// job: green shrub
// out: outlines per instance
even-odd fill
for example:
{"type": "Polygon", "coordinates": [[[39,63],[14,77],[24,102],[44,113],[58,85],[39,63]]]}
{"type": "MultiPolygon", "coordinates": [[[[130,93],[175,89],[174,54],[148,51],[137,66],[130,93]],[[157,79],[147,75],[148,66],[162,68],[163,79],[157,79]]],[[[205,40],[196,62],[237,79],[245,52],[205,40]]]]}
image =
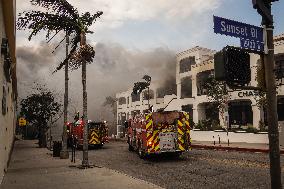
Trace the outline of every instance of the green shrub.
{"type": "Polygon", "coordinates": [[[248,124],[248,129],[247,127],[246,132],[251,133],[257,133],[258,131],[258,129],[254,127],[252,126],[254,125],[248,124]]]}
{"type": "Polygon", "coordinates": [[[194,128],[197,129],[203,130],[203,126],[204,127],[202,122],[200,120],[197,124],[196,123],[194,128]]]}
{"type": "Polygon", "coordinates": [[[259,131],[262,132],[267,132],[268,130],[268,129],[263,121],[259,121],[259,131]]]}
{"type": "Polygon", "coordinates": [[[212,126],[212,130],[225,130],[220,124],[219,120],[212,120],[211,124],[212,126]]]}

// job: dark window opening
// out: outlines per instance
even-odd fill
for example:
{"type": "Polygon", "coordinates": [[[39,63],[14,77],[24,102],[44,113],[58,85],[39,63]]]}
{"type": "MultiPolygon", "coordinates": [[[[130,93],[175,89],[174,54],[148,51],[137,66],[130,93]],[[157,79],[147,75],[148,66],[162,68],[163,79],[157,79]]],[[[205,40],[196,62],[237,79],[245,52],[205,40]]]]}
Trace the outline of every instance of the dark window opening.
{"type": "Polygon", "coordinates": [[[209,71],[202,72],[197,74],[196,81],[197,79],[197,94],[198,96],[203,95],[207,95],[208,93],[208,92],[205,85],[208,80],[208,78],[212,76],[213,72],[213,70],[207,70],[209,71]]]}
{"type": "Polygon", "coordinates": [[[193,56],[185,58],[180,61],[180,73],[182,73],[186,72],[191,71],[191,65],[194,65],[195,63],[195,58],[196,57],[193,56]]]}
{"type": "Polygon", "coordinates": [[[229,123],[230,121],[229,127],[232,125],[240,125],[238,126],[244,125],[253,124],[253,114],[251,104],[251,102],[241,101],[237,101],[239,102],[230,102],[229,105],[229,123]]]}
{"type": "Polygon", "coordinates": [[[277,104],[278,119],[278,121],[284,121],[284,98],[279,98],[277,104]]]}
{"type": "Polygon", "coordinates": [[[132,102],[140,101],[140,94],[133,94],[131,96],[132,98],[132,102]]]}
{"type": "Polygon", "coordinates": [[[279,54],[275,55],[275,69],[276,71],[275,70],[276,77],[277,79],[281,79],[284,78],[284,54],[280,53],[282,54],[279,54]]]}
{"type": "Polygon", "coordinates": [[[145,90],[143,93],[143,100],[154,99],[154,91],[153,90],[149,90],[149,94],[148,95],[148,90],[145,90]]]}
{"type": "Polygon", "coordinates": [[[135,111],[131,111],[131,117],[134,118],[134,116],[138,115],[139,113],[140,115],[140,110],[133,110],[135,111]]]}
{"type": "Polygon", "coordinates": [[[183,78],[181,82],[181,98],[188,98],[192,97],[192,79],[189,77],[185,77],[187,78],[183,78]]]}
{"type": "Polygon", "coordinates": [[[205,112],[206,119],[208,119],[212,121],[216,121],[219,122],[219,113],[218,104],[216,103],[206,103],[205,112]]]}
{"type": "Polygon", "coordinates": [[[124,97],[120,97],[122,98],[119,98],[118,103],[119,101],[119,105],[126,104],[126,98],[124,97]]]}

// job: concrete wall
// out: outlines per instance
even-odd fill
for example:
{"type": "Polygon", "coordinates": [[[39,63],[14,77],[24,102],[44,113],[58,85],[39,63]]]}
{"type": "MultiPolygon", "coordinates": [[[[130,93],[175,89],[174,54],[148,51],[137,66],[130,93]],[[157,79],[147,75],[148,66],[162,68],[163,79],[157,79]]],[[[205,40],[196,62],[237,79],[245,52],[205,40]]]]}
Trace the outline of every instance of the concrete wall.
{"type": "MultiPolygon", "coordinates": [[[[229,135],[229,141],[232,142],[236,142],[255,143],[261,143],[268,144],[268,136],[267,134],[263,134],[245,133],[241,133],[229,132],[228,137],[229,135]]],[[[192,130],[191,132],[191,136],[192,140],[197,141],[208,141],[213,142],[215,138],[215,141],[218,141],[219,135],[222,142],[227,142],[228,139],[227,134],[226,132],[205,131],[196,131],[192,130]],[[213,137],[214,135],[214,139],[213,137]]]]}
{"type": "MultiPolygon", "coordinates": [[[[15,123],[16,119],[15,118],[16,109],[15,108],[15,102],[13,96],[13,92],[12,83],[7,82],[3,72],[4,56],[3,57],[0,52],[0,54],[0,108],[0,183],[1,183],[5,172],[7,169],[7,164],[9,159],[9,155],[12,149],[13,139],[14,139],[15,123]],[[6,114],[2,114],[2,103],[3,95],[6,96],[6,114]],[[5,93],[3,93],[3,88],[5,91],[5,93]]],[[[3,15],[3,5],[1,0],[0,3],[0,43],[2,42],[2,38],[6,37],[4,20],[3,15]]]]}

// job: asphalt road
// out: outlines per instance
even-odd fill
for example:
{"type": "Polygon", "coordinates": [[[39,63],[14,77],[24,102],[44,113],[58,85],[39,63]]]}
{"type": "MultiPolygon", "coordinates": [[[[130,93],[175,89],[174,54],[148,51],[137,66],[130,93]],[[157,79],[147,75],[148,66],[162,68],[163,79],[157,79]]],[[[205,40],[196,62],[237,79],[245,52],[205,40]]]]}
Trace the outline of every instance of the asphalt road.
{"type": "MultiPolygon", "coordinates": [[[[268,154],[258,153],[228,152],[224,151],[204,150],[200,150],[194,149],[191,151],[183,154],[180,158],[157,156],[144,160],[140,159],[136,153],[128,151],[128,146],[127,142],[117,141],[108,143],[101,149],[94,149],[89,151],[89,160],[96,165],[113,169],[126,174],[158,185],[167,188],[186,188],[184,189],[193,188],[207,188],[205,189],[214,188],[270,188],[269,163],[268,154]]],[[[281,156],[282,166],[282,171],[284,171],[284,156],[281,156]]],[[[282,182],[284,182],[284,172],[282,172],[282,182]]],[[[80,158],[81,154],[79,151],[78,155],[80,158]]]]}

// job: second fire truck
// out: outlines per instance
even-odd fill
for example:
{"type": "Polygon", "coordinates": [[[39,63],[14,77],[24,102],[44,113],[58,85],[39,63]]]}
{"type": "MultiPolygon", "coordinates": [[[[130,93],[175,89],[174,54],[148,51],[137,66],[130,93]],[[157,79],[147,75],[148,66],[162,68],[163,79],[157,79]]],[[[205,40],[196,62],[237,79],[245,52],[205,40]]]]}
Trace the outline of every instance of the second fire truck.
{"type": "MultiPolygon", "coordinates": [[[[89,146],[93,146],[102,147],[104,143],[108,142],[108,130],[107,123],[105,122],[100,122],[88,121],[88,144],[89,146]]],[[[72,138],[71,140],[72,134],[74,138],[75,137],[77,142],[76,146],[79,148],[83,146],[83,135],[84,123],[82,119],[80,119],[73,123],[69,123],[67,124],[68,138],[68,142],[70,146],[72,140],[72,138]]]]}

